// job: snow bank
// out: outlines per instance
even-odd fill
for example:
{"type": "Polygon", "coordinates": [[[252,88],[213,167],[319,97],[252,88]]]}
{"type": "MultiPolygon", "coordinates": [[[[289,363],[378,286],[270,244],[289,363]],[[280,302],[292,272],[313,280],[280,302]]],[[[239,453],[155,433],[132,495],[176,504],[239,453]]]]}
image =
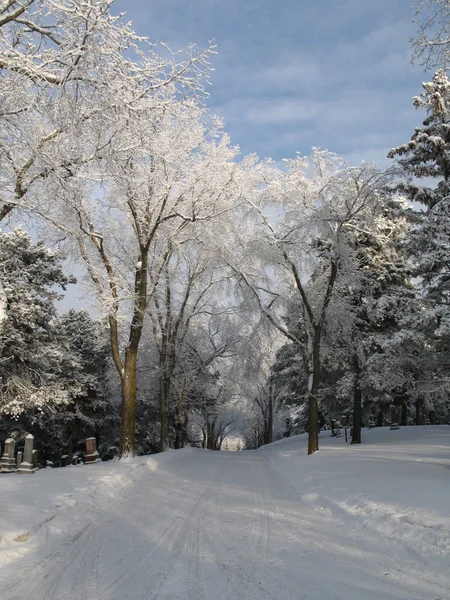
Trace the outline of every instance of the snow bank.
{"type": "MultiPolygon", "coordinates": [[[[42,469],[33,475],[9,474],[0,474],[0,578],[7,572],[5,567],[43,544],[53,546],[78,529],[84,523],[94,519],[96,514],[114,503],[121,491],[147,474],[154,472],[178,457],[176,452],[170,449],[167,453],[135,458],[122,461],[99,462],[94,464],[42,469]]],[[[181,453],[191,452],[190,448],[181,453]]]]}
{"type": "Polygon", "coordinates": [[[387,428],[363,429],[363,444],[353,446],[342,438],[331,438],[329,432],[321,432],[320,449],[314,456],[306,457],[307,435],[282,440],[260,450],[283,479],[288,480],[302,502],[320,512],[322,516],[332,527],[345,529],[346,535],[357,542],[379,547],[386,544],[413,561],[418,556],[427,563],[446,571],[450,562],[450,425],[407,427],[392,431],[387,428]]]}

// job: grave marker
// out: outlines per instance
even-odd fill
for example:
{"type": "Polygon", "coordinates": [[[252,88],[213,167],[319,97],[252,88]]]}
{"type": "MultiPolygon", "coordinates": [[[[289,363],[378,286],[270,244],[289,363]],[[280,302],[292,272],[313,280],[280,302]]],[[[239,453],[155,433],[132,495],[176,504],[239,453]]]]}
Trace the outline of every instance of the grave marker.
{"type": "Polygon", "coordinates": [[[34,437],[32,434],[28,434],[25,439],[25,446],[23,455],[23,459],[17,472],[25,474],[34,474],[35,471],[32,464],[33,457],[33,453],[34,437]]]}
{"type": "Polygon", "coordinates": [[[2,473],[10,473],[16,471],[16,465],[14,457],[15,445],[15,439],[9,438],[5,441],[4,452],[2,457],[0,460],[0,469],[2,473]]]}

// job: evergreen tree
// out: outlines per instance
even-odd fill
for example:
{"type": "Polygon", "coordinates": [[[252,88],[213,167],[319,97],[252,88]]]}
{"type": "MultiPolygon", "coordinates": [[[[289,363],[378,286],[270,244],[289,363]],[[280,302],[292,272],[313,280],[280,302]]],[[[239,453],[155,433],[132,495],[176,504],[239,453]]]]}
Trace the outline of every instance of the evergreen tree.
{"type": "MultiPolygon", "coordinates": [[[[402,242],[410,229],[401,214],[401,208],[397,201],[387,201],[378,219],[376,236],[359,231],[355,238],[359,280],[358,285],[344,292],[344,296],[349,305],[352,327],[345,326],[345,330],[348,334],[348,370],[340,384],[346,383],[353,398],[353,416],[352,443],[361,443],[363,395],[381,398],[402,395],[403,402],[407,402],[418,373],[414,372],[410,381],[408,357],[403,353],[397,356],[391,352],[395,337],[409,329],[409,315],[417,313],[420,307],[417,297],[417,288],[411,283],[411,274],[402,242]]],[[[372,410],[379,407],[372,406],[372,410]]]]}
{"type": "Polygon", "coordinates": [[[76,442],[84,442],[84,438],[92,435],[110,441],[114,434],[112,427],[118,417],[111,409],[107,394],[108,354],[108,338],[105,330],[84,311],[70,311],[62,317],[57,316],[54,301],[62,297],[55,289],[58,285],[62,289],[75,280],[63,274],[59,257],[41,242],[34,244],[28,234],[19,228],[9,233],[0,233],[0,266],[6,305],[5,315],[0,335],[0,372],[1,380],[0,403],[0,427],[7,436],[14,431],[21,434],[25,431],[33,431],[39,441],[39,447],[45,457],[56,458],[67,443],[70,456],[76,442]]]}
{"type": "Polygon", "coordinates": [[[60,433],[61,443],[68,443],[67,453],[71,456],[78,443],[84,447],[85,437],[96,436],[98,444],[103,441],[107,443],[114,440],[113,426],[118,423],[118,411],[114,410],[109,401],[108,396],[109,347],[107,331],[100,323],[93,320],[86,311],[71,310],[57,319],[54,325],[60,336],[67,341],[68,352],[74,356],[73,367],[62,373],[61,382],[70,393],[68,404],[60,411],[55,411],[51,420],[43,425],[49,428],[60,433]]]}
{"type": "Polygon", "coordinates": [[[64,288],[75,280],[63,274],[58,256],[41,242],[34,244],[27,233],[19,228],[9,233],[0,232],[0,278],[2,282],[6,301],[6,315],[0,333],[0,413],[17,419],[25,410],[45,411],[68,403],[69,393],[61,381],[61,374],[74,367],[74,357],[67,350],[64,338],[52,325],[55,314],[54,300],[62,297],[54,288],[64,288]]]}
{"type": "Polygon", "coordinates": [[[424,386],[424,391],[441,398],[445,397],[448,378],[450,327],[450,313],[449,309],[450,293],[450,204],[449,200],[450,182],[450,83],[445,70],[437,70],[431,82],[423,84],[423,93],[414,99],[415,107],[427,110],[427,117],[423,122],[423,126],[416,129],[409,142],[391,150],[388,157],[396,158],[401,171],[410,178],[407,182],[400,184],[399,188],[416,207],[409,210],[409,215],[414,224],[414,228],[410,235],[408,247],[413,265],[413,275],[419,278],[422,284],[426,308],[414,325],[428,336],[427,347],[433,349],[435,356],[434,373],[427,376],[428,384],[424,386]],[[418,184],[417,179],[431,180],[429,185],[418,184]]]}

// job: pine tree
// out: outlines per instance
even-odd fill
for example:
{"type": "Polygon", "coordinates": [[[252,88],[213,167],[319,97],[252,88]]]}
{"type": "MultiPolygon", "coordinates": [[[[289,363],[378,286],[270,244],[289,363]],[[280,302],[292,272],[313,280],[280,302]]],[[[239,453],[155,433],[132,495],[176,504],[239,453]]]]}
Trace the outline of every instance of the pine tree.
{"type": "MultiPolygon", "coordinates": [[[[364,232],[359,232],[355,239],[358,268],[360,274],[359,283],[353,290],[347,290],[347,296],[353,321],[349,341],[349,351],[348,362],[351,375],[353,402],[353,414],[352,443],[361,443],[362,405],[363,391],[367,395],[371,392],[379,398],[385,394],[402,396],[405,404],[411,391],[407,357],[402,352],[393,365],[389,350],[394,336],[408,327],[407,316],[416,313],[420,308],[417,298],[417,288],[412,284],[410,270],[402,243],[409,230],[407,223],[401,216],[401,208],[397,201],[387,199],[383,210],[378,219],[378,228],[377,235],[368,235],[364,232]],[[374,382],[375,373],[379,378],[374,382]],[[368,376],[372,369],[372,377],[368,376]]],[[[417,380],[419,375],[415,372],[412,378],[417,380]]]]}
{"type": "Polygon", "coordinates": [[[66,351],[65,342],[52,325],[56,313],[54,301],[62,297],[54,288],[59,287],[63,289],[75,280],[63,273],[58,256],[41,242],[34,244],[29,235],[20,228],[8,233],[0,232],[0,280],[2,281],[6,300],[6,317],[3,321],[0,337],[0,376],[1,380],[0,399],[0,413],[16,418],[26,410],[33,409],[43,411],[68,402],[68,392],[61,383],[60,377],[66,368],[70,368],[73,357],[66,351]]]}
{"type": "Polygon", "coordinates": [[[109,357],[109,342],[106,329],[98,322],[94,321],[86,311],[79,311],[71,310],[56,320],[54,326],[61,336],[67,340],[68,349],[75,359],[73,364],[75,368],[62,373],[61,381],[66,389],[70,390],[70,396],[69,401],[62,411],[57,411],[49,425],[55,430],[63,433],[63,440],[68,446],[67,452],[70,457],[77,444],[83,443],[86,437],[95,436],[98,443],[102,441],[112,441],[113,428],[118,418],[118,411],[114,411],[108,399],[108,385],[107,378],[110,366],[109,357]]]}
{"type": "Polygon", "coordinates": [[[409,177],[408,182],[400,184],[399,189],[407,198],[415,203],[419,203],[420,207],[410,209],[409,215],[414,224],[414,228],[410,235],[408,247],[413,265],[413,274],[421,280],[426,304],[426,308],[414,326],[426,333],[428,337],[427,346],[433,349],[435,356],[434,374],[428,376],[428,384],[424,386],[424,391],[445,397],[448,377],[450,330],[450,313],[449,309],[450,293],[450,204],[449,200],[450,184],[450,82],[445,70],[437,70],[431,82],[423,84],[423,93],[414,99],[414,106],[427,110],[427,115],[422,127],[416,129],[409,142],[391,150],[388,156],[396,159],[401,171],[409,177]],[[421,185],[412,178],[432,180],[428,186],[421,185]]]}

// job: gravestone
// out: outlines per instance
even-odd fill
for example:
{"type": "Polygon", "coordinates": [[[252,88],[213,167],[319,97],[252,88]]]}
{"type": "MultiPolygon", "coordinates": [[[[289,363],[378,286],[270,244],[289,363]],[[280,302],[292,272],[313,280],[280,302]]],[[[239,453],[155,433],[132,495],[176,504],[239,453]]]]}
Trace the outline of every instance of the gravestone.
{"type": "Polygon", "coordinates": [[[69,455],[66,454],[61,456],[61,467],[65,467],[69,465],[70,465],[70,459],[69,455]]]}
{"type": "Polygon", "coordinates": [[[86,449],[85,464],[89,464],[98,462],[100,460],[96,444],[96,437],[86,438],[86,449]]]}
{"type": "Polygon", "coordinates": [[[16,471],[16,465],[14,457],[15,445],[15,439],[9,438],[5,441],[4,452],[2,457],[0,460],[0,469],[2,473],[10,473],[16,471]]]}
{"type": "Polygon", "coordinates": [[[17,454],[16,459],[16,469],[19,469],[20,465],[22,461],[23,454],[20,450],[17,454]]]}
{"type": "Polygon", "coordinates": [[[334,424],[334,437],[342,437],[342,426],[340,421],[336,421],[334,424]]]}
{"type": "Polygon", "coordinates": [[[38,470],[38,450],[33,450],[32,453],[32,466],[34,470],[38,470]]]}
{"type": "Polygon", "coordinates": [[[17,472],[25,474],[34,474],[35,470],[33,469],[32,460],[33,453],[34,437],[32,434],[28,434],[25,439],[25,446],[23,455],[23,459],[17,472]]]}

